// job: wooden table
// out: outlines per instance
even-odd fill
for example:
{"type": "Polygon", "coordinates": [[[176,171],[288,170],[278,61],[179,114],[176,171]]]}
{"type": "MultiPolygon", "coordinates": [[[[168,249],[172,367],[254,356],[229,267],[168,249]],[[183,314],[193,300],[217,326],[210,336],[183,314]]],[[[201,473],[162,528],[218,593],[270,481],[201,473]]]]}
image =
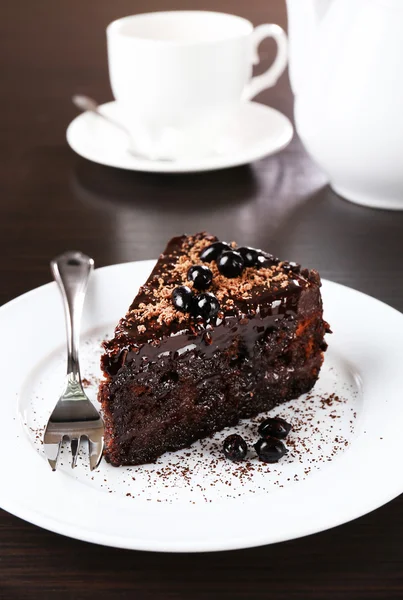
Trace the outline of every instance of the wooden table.
{"type": "MultiPolygon", "coordinates": [[[[90,93],[102,102],[112,98],[108,82],[104,29],[108,22],[125,14],[168,8],[164,0],[40,0],[22,0],[0,4],[1,125],[0,196],[0,301],[4,303],[23,292],[50,281],[49,258],[68,248],[78,248],[95,257],[97,266],[157,256],[171,235],[204,229],[246,244],[264,247],[280,255],[319,269],[323,276],[359,289],[403,310],[402,260],[403,214],[365,209],[341,200],[327,187],[324,175],[313,165],[296,138],[284,152],[246,167],[208,174],[165,176],[120,171],[98,166],[75,156],[65,142],[65,129],[76,113],[69,99],[74,92],[90,93]]],[[[0,511],[0,598],[8,599],[55,598],[76,600],[98,598],[149,600],[253,599],[384,600],[403,598],[403,501],[401,497],[375,512],[334,530],[279,545],[234,552],[197,555],[170,555],[125,551],[87,544],[45,531],[0,511]]],[[[201,2],[178,0],[170,8],[200,8],[235,12],[255,22],[276,22],[286,27],[284,0],[205,0],[201,2]]],[[[283,76],[277,87],[262,94],[259,100],[292,115],[292,97],[287,76],[283,76]]],[[[273,49],[269,42],[263,48],[265,67],[272,58],[273,49]]],[[[383,324],[368,322],[375,332],[383,324]]],[[[267,507],[267,521],[275,517],[267,507]]]]}

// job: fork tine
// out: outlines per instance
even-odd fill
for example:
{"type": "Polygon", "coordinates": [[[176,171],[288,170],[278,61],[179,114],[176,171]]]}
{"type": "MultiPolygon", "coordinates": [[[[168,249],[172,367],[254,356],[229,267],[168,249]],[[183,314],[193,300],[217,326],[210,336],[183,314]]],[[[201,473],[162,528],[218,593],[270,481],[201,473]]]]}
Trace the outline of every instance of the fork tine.
{"type": "Polygon", "coordinates": [[[56,470],[57,461],[59,454],[61,448],[62,440],[60,440],[59,443],[45,443],[44,446],[44,450],[49,463],[52,469],[52,471],[56,471],[56,470]]]}
{"type": "Polygon", "coordinates": [[[104,444],[103,438],[100,440],[94,440],[88,439],[89,456],[90,462],[90,471],[94,470],[99,464],[102,457],[103,448],[104,444]]]}
{"type": "Polygon", "coordinates": [[[81,438],[72,438],[71,441],[72,462],[71,465],[72,469],[74,469],[76,465],[79,449],[80,442],[81,438]]]}

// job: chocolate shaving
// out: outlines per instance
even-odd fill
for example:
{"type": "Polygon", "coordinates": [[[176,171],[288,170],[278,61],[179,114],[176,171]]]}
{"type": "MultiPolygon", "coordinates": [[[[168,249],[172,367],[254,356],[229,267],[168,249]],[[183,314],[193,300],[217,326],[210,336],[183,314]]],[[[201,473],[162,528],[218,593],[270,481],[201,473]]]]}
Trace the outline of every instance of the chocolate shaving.
{"type": "MultiPolygon", "coordinates": [[[[159,274],[148,288],[144,286],[140,289],[150,298],[148,304],[142,303],[128,313],[125,320],[128,326],[140,325],[153,319],[156,323],[169,325],[174,321],[181,323],[189,322],[189,315],[176,310],[172,302],[172,292],[178,286],[185,285],[193,289],[193,282],[187,280],[187,274],[190,267],[194,265],[203,264],[200,258],[201,251],[213,242],[217,241],[215,237],[204,234],[199,234],[185,238],[182,248],[182,254],[169,256],[162,254],[161,259],[175,259],[175,264],[170,263],[166,265],[164,272],[159,274]]],[[[215,261],[206,264],[213,273],[213,281],[208,291],[215,295],[224,311],[234,307],[234,300],[241,298],[246,301],[253,298],[253,292],[256,288],[273,290],[284,289],[289,285],[295,275],[284,270],[282,264],[260,269],[253,267],[245,268],[240,276],[236,278],[227,278],[220,273],[215,261]]],[[[236,250],[236,243],[231,241],[231,246],[236,250]]]]}

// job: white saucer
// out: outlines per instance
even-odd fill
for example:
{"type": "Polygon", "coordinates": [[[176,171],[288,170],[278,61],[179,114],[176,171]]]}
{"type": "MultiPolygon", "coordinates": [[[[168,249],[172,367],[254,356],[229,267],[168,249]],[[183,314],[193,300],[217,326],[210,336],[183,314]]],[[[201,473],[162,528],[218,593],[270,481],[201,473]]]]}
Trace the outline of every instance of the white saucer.
{"type": "MultiPolygon", "coordinates": [[[[243,165],[275,153],[287,146],[293,137],[293,128],[289,119],[277,110],[255,102],[248,102],[243,105],[234,129],[222,137],[227,150],[221,153],[202,158],[182,159],[171,162],[137,159],[128,152],[126,136],[102,119],[88,112],[82,114],[74,119],[67,129],[67,140],[72,149],[81,156],[94,162],[108,166],[139,171],[175,173],[215,170],[243,165]]],[[[118,121],[120,116],[117,102],[111,102],[100,106],[103,112],[118,121]]]]}

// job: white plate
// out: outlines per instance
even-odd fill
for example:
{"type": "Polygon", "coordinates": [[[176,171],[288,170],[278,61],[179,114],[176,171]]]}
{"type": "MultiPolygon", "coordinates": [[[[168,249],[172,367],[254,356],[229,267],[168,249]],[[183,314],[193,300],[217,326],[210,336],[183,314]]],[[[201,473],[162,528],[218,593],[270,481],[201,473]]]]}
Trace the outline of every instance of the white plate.
{"type": "MultiPolygon", "coordinates": [[[[67,129],[67,140],[72,149],[78,154],[91,161],[108,166],[132,170],[167,173],[193,172],[214,170],[237,166],[249,163],[275,153],[287,146],[293,137],[293,128],[289,119],[277,110],[255,102],[247,102],[241,107],[237,121],[223,137],[222,144],[222,153],[202,158],[182,159],[171,162],[155,160],[143,160],[135,158],[127,150],[128,143],[125,135],[102,119],[89,112],[84,113],[75,118],[67,129]]],[[[117,121],[121,120],[118,103],[111,102],[100,106],[103,112],[117,121]]]]}
{"type": "MultiPolygon", "coordinates": [[[[0,507],[26,520],[56,532],[84,540],[124,548],[166,551],[206,551],[241,548],[276,542],[306,535],[335,526],[360,516],[382,505],[403,491],[401,430],[403,419],[401,380],[403,316],[391,308],[354,290],[329,282],[323,282],[325,314],[334,332],[318,384],[310,395],[282,406],[273,411],[292,421],[294,428],[289,440],[290,454],[277,465],[265,465],[251,457],[245,467],[224,460],[219,444],[229,430],[192,446],[189,450],[165,455],[155,465],[127,468],[114,468],[102,462],[98,470],[91,474],[81,459],[76,470],[69,468],[66,452],[59,471],[52,473],[44,457],[41,444],[43,427],[62,387],[64,371],[64,324],[61,300],[55,284],[49,284],[26,294],[0,308],[2,384],[0,404],[0,507]]],[[[88,392],[95,398],[101,340],[125,312],[139,285],[143,283],[154,263],[147,261],[118,265],[96,270],[90,284],[84,313],[82,341],[82,373],[89,381],[88,392]]],[[[256,423],[245,422],[232,430],[241,431],[251,442],[256,438],[256,423]]]]}

